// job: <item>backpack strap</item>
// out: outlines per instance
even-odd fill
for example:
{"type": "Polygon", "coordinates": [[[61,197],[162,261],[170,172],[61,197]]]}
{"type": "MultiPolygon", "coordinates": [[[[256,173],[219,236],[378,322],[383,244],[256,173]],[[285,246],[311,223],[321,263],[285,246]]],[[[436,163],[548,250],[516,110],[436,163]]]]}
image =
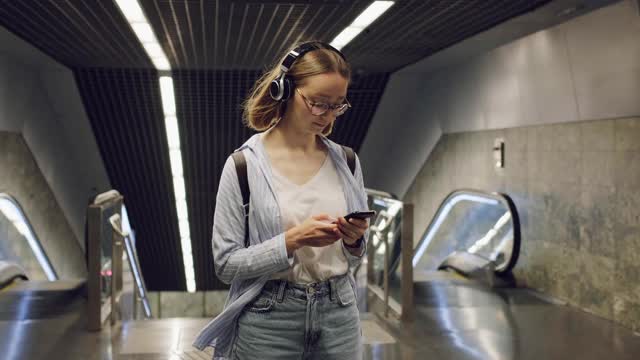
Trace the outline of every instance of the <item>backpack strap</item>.
{"type": "Polygon", "coordinates": [[[250,195],[250,190],[248,182],[247,169],[247,164],[246,159],[242,151],[238,151],[231,154],[234,161],[242,196],[243,205],[245,221],[245,234],[244,243],[245,247],[249,247],[249,217],[250,195]]]}
{"type": "Polygon", "coordinates": [[[346,155],[347,161],[349,168],[350,169],[352,174],[355,175],[355,165],[356,167],[355,158],[355,153],[352,148],[342,145],[341,146],[346,155]]]}

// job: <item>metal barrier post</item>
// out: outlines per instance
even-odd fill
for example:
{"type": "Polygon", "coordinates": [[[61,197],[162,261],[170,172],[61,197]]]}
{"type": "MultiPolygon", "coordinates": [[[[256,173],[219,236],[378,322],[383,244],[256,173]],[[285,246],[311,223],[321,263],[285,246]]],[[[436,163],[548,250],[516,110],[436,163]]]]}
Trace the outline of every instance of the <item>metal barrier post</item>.
{"type": "Polygon", "coordinates": [[[402,211],[402,231],[401,246],[402,268],[401,282],[402,306],[401,321],[409,322],[414,320],[414,309],[413,266],[412,262],[414,250],[413,243],[413,235],[414,205],[405,203],[402,211]]]}
{"type": "MultiPolygon", "coordinates": [[[[121,317],[120,301],[122,293],[122,270],[123,264],[122,260],[123,248],[122,234],[117,231],[121,231],[114,226],[114,230],[112,233],[112,270],[111,293],[111,309],[110,324],[113,326],[121,317]]],[[[119,221],[119,215],[113,215],[118,217],[119,221]]]]}
{"type": "Polygon", "coordinates": [[[87,212],[88,222],[87,224],[88,228],[88,253],[87,257],[88,263],[88,279],[87,283],[88,297],[87,309],[88,317],[88,331],[99,331],[101,328],[101,280],[100,276],[101,264],[101,251],[100,244],[101,226],[100,218],[101,220],[102,209],[98,206],[90,205],[87,212]]]}
{"type": "MultiPolygon", "coordinates": [[[[114,299],[114,289],[118,291],[122,290],[122,245],[120,240],[119,259],[118,255],[114,256],[114,252],[118,252],[118,249],[113,249],[111,261],[112,261],[111,283],[108,288],[110,292],[105,300],[103,305],[103,298],[102,289],[107,287],[103,282],[102,265],[102,239],[104,235],[103,218],[106,209],[114,209],[113,212],[119,214],[122,208],[123,198],[118,192],[113,190],[99,195],[93,203],[89,205],[87,212],[87,224],[88,228],[87,233],[88,237],[87,242],[87,264],[88,270],[87,289],[88,293],[87,310],[87,316],[88,320],[87,327],[89,331],[97,331],[101,330],[103,324],[115,309],[113,307],[114,301],[120,299],[114,299]],[[120,278],[116,280],[117,276],[117,267],[119,267],[120,278]],[[116,266],[119,261],[120,266],[116,266]]],[[[111,242],[114,244],[112,237],[111,242]]]]}
{"type": "Polygon", "coordinates": [[[383,237],[384,239],[385,253],[384,258],[383,277],[384,299],[385,308],[384,312],[384,316],[388,318],[389,308],[389,250],[389,242],[388,238],[389,232],[383,237]]]}

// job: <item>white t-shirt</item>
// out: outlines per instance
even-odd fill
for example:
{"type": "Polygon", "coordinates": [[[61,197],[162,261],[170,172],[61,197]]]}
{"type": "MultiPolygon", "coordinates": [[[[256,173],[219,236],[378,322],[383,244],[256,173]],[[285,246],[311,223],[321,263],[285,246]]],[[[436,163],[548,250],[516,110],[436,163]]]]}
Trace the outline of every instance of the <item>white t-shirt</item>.
{"type": "MultiPolygon", "coordinates": [[[[285,231],[300,224],[312,216],[324,213],[336,218],[346,215],[347,207],[341,182],[334,164],[328,154],[323,164],[317,173],[308,181],[302,185],[295,184],[272,167],[272,171],[275,189],[278,197],[283,225],[285,231]]],[[[300,248],[293,253],[294,259],[292,267],[287,270],[272,275],[270,279],[284,279],[296,283],[307,284],[326,280],[330,277],[347,273],[348,269],[348,263],[342,249],[342,240],[339,240],[328,246],[322,247],[311,247],[307,246],[300,248]]]]}

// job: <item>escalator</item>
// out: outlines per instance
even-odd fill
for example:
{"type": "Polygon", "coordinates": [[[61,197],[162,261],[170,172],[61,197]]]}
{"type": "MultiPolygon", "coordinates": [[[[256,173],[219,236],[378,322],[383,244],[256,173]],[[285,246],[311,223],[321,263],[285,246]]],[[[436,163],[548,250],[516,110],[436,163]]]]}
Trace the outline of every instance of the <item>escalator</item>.
{"type": "Polygon", "coordinates": [[[453,271],[465,277],[481,280],[492,286],[499,284],[512,285],[512,270],[515,266],[519,257],[521,236],[519,216],[515,205],[508,195],[497,193],[488,193],[470,190],[460,190],[452,193],[443,201],[416,247],[413,258],[414,279],[420,281],[435,271],[453,271]]]}
{"type": "Polygon", "coordinates": [[[5,261],[0,261],[0,321],[20,321],[47,318],[61,314],[84,293],[85,280],[58,280],[54,281],[30,280],[19,265],[5,261]]]}
{"type": "Polygon", "coordinates": [[[460,190],[452,193],[441,203],[427,225],[418,223],[416,227],[427,227],[419,241],[410,250],[413,279],[402,284],[401,237],[403,204],[387,194],[369,193],[370,206],[382,216],[372,221],[370,243],[374,265],[369,263],[368,288],[383,287],[384,255],[388,254],[388,279],[389,307],[395,314],[384,315],[387,308],[380,296],[374,290],[368,293],[367,303],[368,309],[392,336],[398,340],[397,344],[372,348],[371,354],[390,354],[390,358],[486,359],[491,360],[514,359],[637,359],[640,352],[640,338],[631,331],[613,322],[593,315],[537,291],[517,286],[513,271],[520,257],[521,241],[520,219],[513,202],[507,195],[469,190],[460,190]],[[412,289],[411,306],[406,309],[402,297],[408,285],[412,289]]]}
{"type": "Polygon", "coordinates": [[[88,354],[98,359],[111,358],[111,332],[115,329],[107,325],[109,315],[116,312],[118,319],[134,320],[151,318],[151,310],[135,247],[135,239],[126,219],[126,209],[121,213],[117,206],[120,195],[116,192],[108,192],[97,197],[91,204],[97,217],[88,216],[92,221],[87,226],[87,249],[91,248],[87,261],[98,265],[94,272],[90,271],[88,279],[60,279],[18,202],[7,194],[0,194],[0,225],[9,230],[0,235],[0,354],[0,359],[26,359],[75,358],[89,359],[88,354]],[[120,284],[117,310],[112,312],[111,296],[114,282],[120,284]],[[98,318],[100,329],[91,326],[91,317],[98,318]],[[113,252],[114,244],[119,244],[120,252],[113,252]],[[90,303],[97,304],[97,313],[93,312],[90,303]],[[123,226],[121,219],[122,213],[127,224],[123,226]],[[114,265],[120,257],[118,271],[114,265]],[[92,283],[95,291],[91,294],[90,285],[92,283]]]}
{"type": "MultiPolygon", "coordinates": [[[[458,190],[448,195],[437,209],[417,244],[411,250],[411,265],[413,274],[411,309],[404,309],[407,303],[401,297],[408,292],[402,288],[402,222],[406,221],[403,204],[398,200],[380,193],[369,193],[369,205],[380,214],[372,223],[370,243],[374,250],[373,263],[369,265],[369,281],[374,283],[368,287],[376,296],[368,296],[369,311],[378,314],[390,333],[406,342],[395,350],[410,359],[412,354],[419,354],[424,358],[461,359],[512,359],[521,353],[519,329],[510,304],[519,303],[543,303],[538,299],[512,292],[514,283],[511,269],[517,264],[521,238],[518,212],[510,198],[506,195],[469,190],[458,190]],[[388,256],[388,283],[383,282],[384,256],[388,256]],[[396,322],[389,319],[400,317],[403,312],[410,314],[408,322],[396,322]],[[382,294],[386,284],[389,298],[387,309],[384,305],[382,294]],[[396,316],[381,316],[390,308],[396,316]]],[[[417,227],[424,227],[415,219],[417,227]]]]}
{"type": "MultiPolygon", "coordinates": [[[[414,302],[418,306],[423,303],[433,303],[433,287],[443,286],[460,285],[491,289],[515,287],[515,280],[512,271],[518,260],[521,243],[521,235],[519,215],[513,202],[507,194],[482,192],[474,190],[457,190],[448,195],[435,212],[432,219],[412,251],[413,284],[414,302]]],[[[401,247],[403,211],[403,204],[391,195],[377,191],[369,191],[369,206],[379,214],[371,224],[370,244],[373,248],[373,264],[369,264],[369,281],[374,285],[368,287],[381,296],[384,285],[384,257],[388,256],[389,272],[388,287],[390,308],[399,314],[402,301],[401,278],[402,274],[401,247]]]]}
{"type": "Polygon", "coordinates": [[[0,193],[0,225],[5,229],[0,240],[0,321],[22,321],[50,317],[61,312],[81,294],[85,284],[85,280],[60,280],[54,266],[44,250],[26,215],[18,202],[8,194],[0,193]]]}
{"type": "Polygon", "coordinates": [[[2,354],[0,358],[16,360],[29,359],[43,359],[54,358],[58,354],[72,354],[78,346],[87,346],[79,343],[79,335],[86,333],[86,288],[84,280],[57,280],[53,281],[39,280],[26,280],[26,276],[7,278],[5,272],[0,280],[4,285],[0,290],[0,350],[2,354]]]}

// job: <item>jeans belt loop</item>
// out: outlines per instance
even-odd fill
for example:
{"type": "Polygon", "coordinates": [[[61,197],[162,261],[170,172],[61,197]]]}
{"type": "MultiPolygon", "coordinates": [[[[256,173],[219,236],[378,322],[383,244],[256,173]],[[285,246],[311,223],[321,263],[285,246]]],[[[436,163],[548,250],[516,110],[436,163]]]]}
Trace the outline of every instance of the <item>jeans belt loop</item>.
{"type": "Polygon", "coordinates": [[[337,287],[335,283],[335,279],[331,278],[329,280],[329,293],[330,301],[332,301],[332,302],[336,300],[337,291],[337,287]]]}
{"type": "Polygon", "coordinates": [[[284,295],[287,283],[287,281],[283,280],[282,280],[279,282],[277,295],[277,301],[280,303],[282,303],[284,299],[284,295]]]}

